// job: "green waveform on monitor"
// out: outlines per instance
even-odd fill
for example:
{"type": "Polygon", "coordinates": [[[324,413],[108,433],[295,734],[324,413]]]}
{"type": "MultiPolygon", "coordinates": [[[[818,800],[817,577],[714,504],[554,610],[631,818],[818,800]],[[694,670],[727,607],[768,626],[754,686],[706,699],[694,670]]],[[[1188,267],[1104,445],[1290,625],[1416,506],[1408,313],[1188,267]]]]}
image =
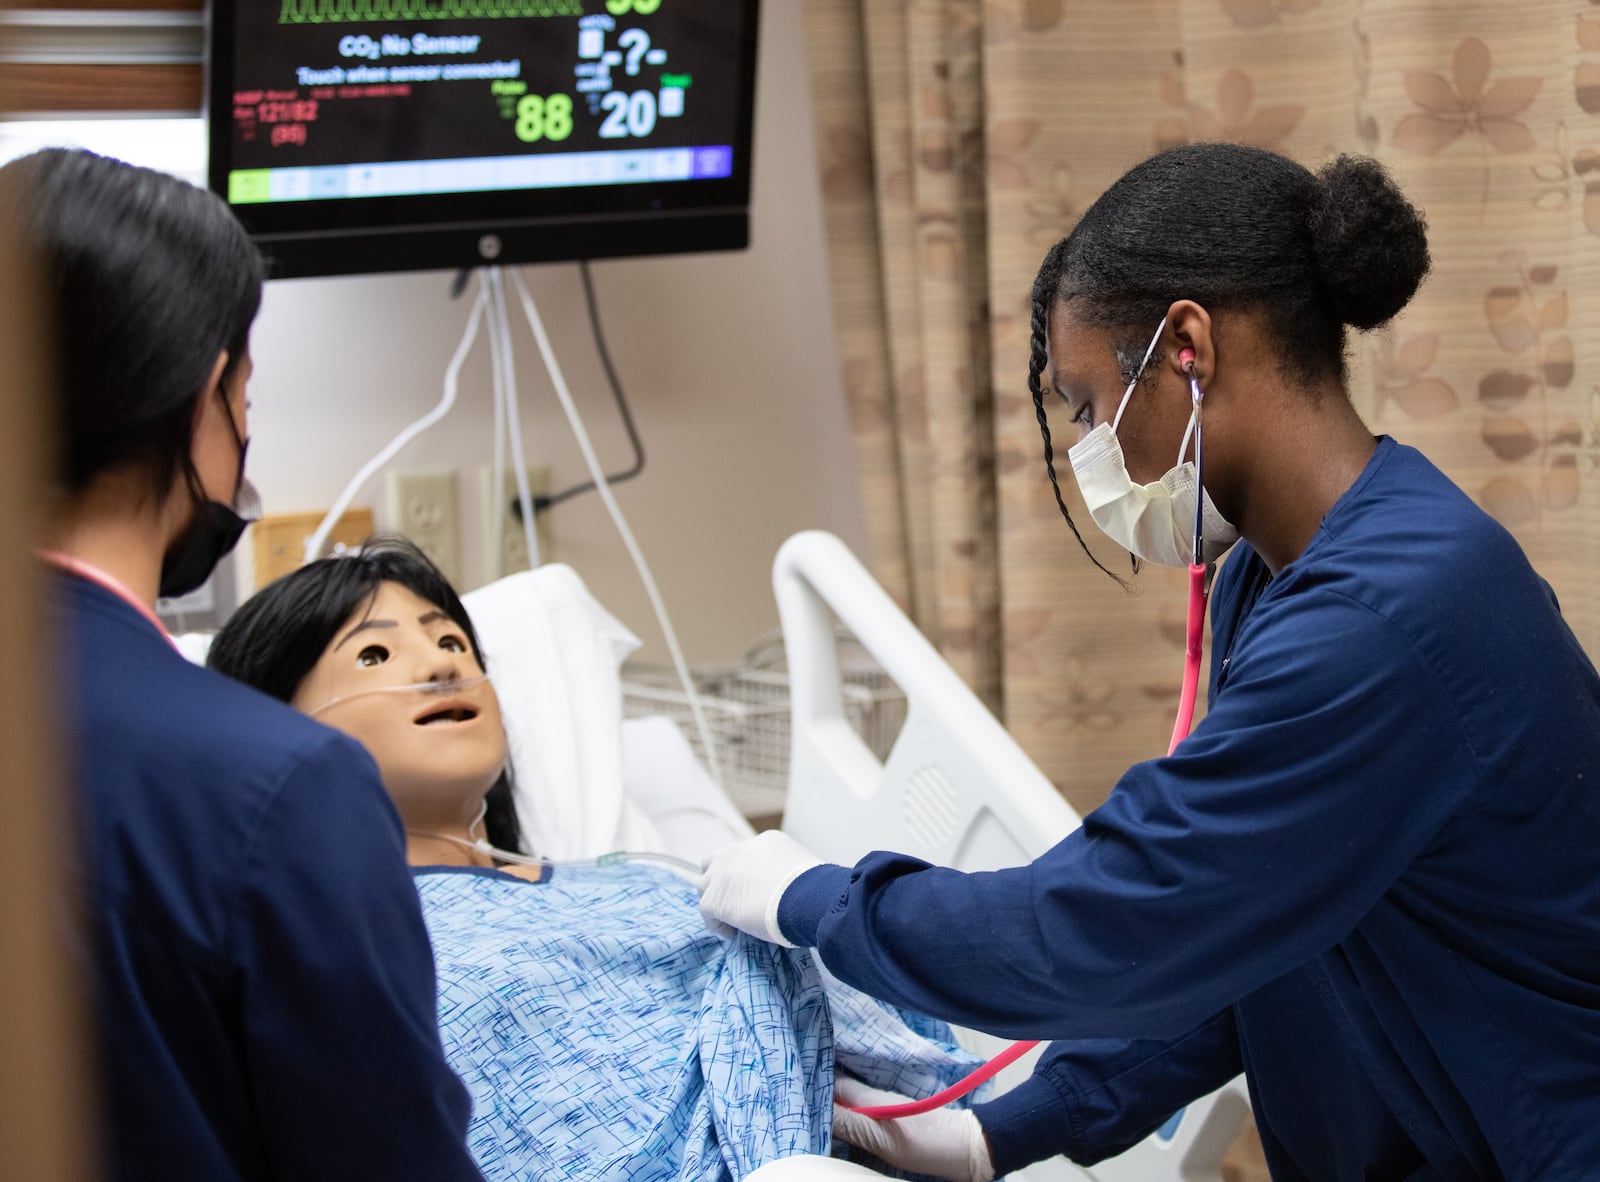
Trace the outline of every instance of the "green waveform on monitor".
{"type": "Polygon", "coordinates": [[[282,0],[279,24],[326,24],[426,20],[504,19],[583,16],[583,0],[282,0]]]}

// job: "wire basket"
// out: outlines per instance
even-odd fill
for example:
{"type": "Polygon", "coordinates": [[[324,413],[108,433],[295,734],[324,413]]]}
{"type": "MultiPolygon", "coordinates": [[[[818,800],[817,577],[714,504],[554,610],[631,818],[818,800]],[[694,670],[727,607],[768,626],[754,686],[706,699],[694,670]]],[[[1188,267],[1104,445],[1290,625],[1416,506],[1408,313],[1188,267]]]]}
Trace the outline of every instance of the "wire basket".
{"type": "MultiPolygon", "coordinates": [[[[692,672],[722,773],[724,790],[743,815],[750,818],[771,818],[782,813],[787,790],[790,753],[789,678],[782,666],[781,641],[754,647],[740,666],[725,670],[692,672]]],[[[886,758],[906,718],[906,695],[852,638],[844,637],[838,646],[845,717],[879,759],[886,758]]],[[[627,666],[623,669],[623,717],[666,716],[680,728],[703,763],[708,762],[686,693],[672,669],[627,666]]]]}

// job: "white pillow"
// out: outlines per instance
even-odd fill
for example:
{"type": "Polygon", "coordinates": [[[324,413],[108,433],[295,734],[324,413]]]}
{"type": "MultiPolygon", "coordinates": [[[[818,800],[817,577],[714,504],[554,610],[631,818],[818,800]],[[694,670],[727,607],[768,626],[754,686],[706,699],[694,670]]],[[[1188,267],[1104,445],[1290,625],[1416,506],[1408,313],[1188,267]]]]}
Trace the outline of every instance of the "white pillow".
{"type": "Polygon", "coordinates": [[[621,848],[660,851],[663,847],[655,829],[624,792],[621,747],[621,661],[641,643],[592,597],[576,572],[563,564],[551,564],[503,578],[463,597],[479,636],[488,670],[497,691],[507,731],[517,817],[527,851],[556,860],[589,858],[621,848]]]}

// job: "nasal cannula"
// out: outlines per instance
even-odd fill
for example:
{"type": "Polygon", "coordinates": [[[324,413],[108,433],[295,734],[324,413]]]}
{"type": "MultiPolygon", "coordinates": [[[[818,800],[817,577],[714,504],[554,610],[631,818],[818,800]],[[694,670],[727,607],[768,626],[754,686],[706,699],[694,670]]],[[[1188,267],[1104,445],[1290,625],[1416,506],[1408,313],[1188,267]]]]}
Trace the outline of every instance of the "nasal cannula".
{"type": "MultiPolygon", "coordinates": [[[[1195,370],[1195,353],[1186,347],[1178,356],[1188,375],[1192,402],[1196,492],[1195,521],[1189,577],[1184,672],[1179,704],[1168,752],[1169,757],[1190,732],[1198,693],[1203,631],[1212,566],[1205,561],[1203,531],[1202,436],[1201,409],[1203,396],[1195,370]]],[[[950,1087],[925,1098],[903,1103],[855,1107],[847,1106],[849,1111],[877,1120],[889,1120],[932,1111],[965,1096],[1039,1045],[1040,1040],[1024,1040],[1014,1043],[950,1087]]]]}
{"type": "MultiPolygon", "coordinates": [[[[699,865],[674,855],[652,851],[615,851],[590,858],[556,860],[499,849],[482,837],[470,840],[443,833],[408,831],[412,835],[439,839],[485,855],[498,862],[535,867],[605,866],[626,863],[649,862],[660,864],[697,878],[702,870],[699,865]]],[[[353,700],[376,695],[410,693],[442,698],[460,694],[491,682],[487,674],[467,678],[442,680],[370,688],[334,698],[307,713],[313,717],[353,700]]],[[[469,835],[481,827],[487,806],[485,802],[468,831],[469,835]]]]}
{"type": "Polygon", "coordinates": [[[344,703],[361,698],[383,694],[412,693],[437,697],[449,697],[491,682],[487,674],[465,678],[436,680],[400,685],[374,687],[334,698],[307,712],[309,716],[314,717],[344,703]]]}

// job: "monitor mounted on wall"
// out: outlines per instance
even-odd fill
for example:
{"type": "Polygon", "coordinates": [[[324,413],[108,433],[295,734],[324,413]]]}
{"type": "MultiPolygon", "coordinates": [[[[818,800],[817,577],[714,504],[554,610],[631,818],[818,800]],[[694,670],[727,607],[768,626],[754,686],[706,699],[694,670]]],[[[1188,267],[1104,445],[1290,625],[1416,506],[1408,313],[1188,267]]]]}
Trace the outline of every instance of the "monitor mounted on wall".
{"type": "Polygon", "coordinates": [[[209,178],[271,260],[275,278],[738,249],[748,245],[758,0],[212,0],[209,15],[206,98],[209,178]]]}

